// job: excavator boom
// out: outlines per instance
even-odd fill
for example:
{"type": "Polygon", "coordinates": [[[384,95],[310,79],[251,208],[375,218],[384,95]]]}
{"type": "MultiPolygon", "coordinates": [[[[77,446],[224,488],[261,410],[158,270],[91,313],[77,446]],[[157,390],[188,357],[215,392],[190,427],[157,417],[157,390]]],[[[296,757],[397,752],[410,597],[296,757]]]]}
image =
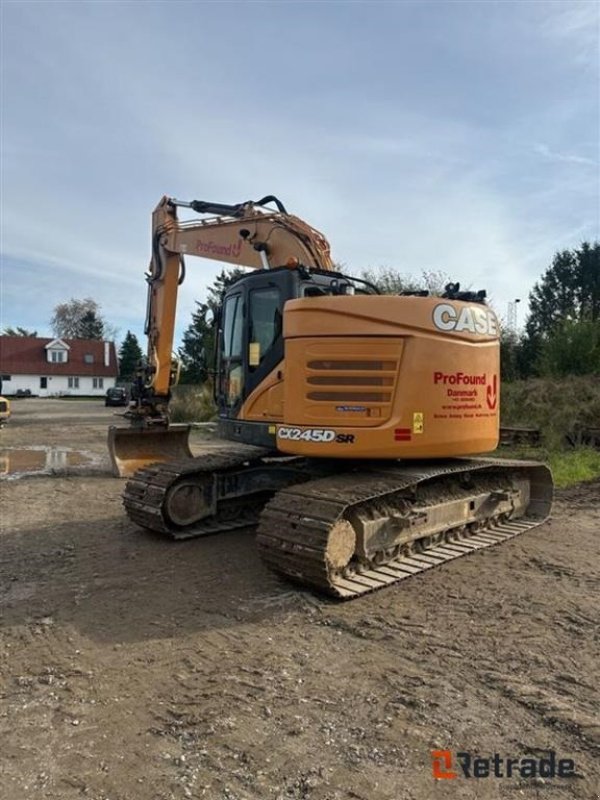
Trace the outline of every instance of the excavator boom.
{"type": "Polygon", "coordinates": [[[301,264],[326,272],[335,270],[325,236],[299,218],[288,214],[283,204],[272,194],[259,200],[230,205],[205,201],[182,201],[164,196],[152,214],[152,256],[146,277],[148,285],[145,331],[148,343],[146,363],[139,370],[133,389],[133,401],[125,415],[130,423],[130,427],[112,426],[109,431],[108,446],[113,472],[116,476],[128,477],[144,464],[182,459],[190,455],[188,441],[189,427],[169,425],[169,403],[173,386],[177,384],[179,367],[173,355],[173,347],[178,291],[186,272],[185,256],[194,256],[258,270],[301,264]],[[185,222],[178,220],[177,208],[186,208],[211,217],[185,222]],[[276,211],[266,207],[270,202],[276,206],[276,211]]]}

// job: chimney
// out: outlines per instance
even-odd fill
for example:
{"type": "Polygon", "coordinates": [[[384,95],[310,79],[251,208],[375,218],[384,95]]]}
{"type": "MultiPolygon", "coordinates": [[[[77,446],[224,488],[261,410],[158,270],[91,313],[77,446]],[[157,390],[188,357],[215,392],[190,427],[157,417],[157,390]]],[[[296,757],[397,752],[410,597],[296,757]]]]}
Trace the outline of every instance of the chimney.
{"type": "Polygon", "coordinates": [[[107,340],[104,343],[104,364],[107,368],[110,364],[110,344],[107,340]]]}

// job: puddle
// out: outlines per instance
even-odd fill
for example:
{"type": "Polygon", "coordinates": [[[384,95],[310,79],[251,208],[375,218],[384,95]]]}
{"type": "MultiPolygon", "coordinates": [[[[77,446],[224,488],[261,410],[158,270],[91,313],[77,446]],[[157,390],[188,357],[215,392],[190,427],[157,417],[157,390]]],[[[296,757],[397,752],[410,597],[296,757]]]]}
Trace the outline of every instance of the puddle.
{"type": "Polygon", "coordinates": [[[29,448],[6,448],[0,449],[0,479],[11,479],[33,475],[45,475],[57,473],[88,472],[87,468],[100,466],[103,457],[90,452],[57,447],[33,447],[29,448]]]}

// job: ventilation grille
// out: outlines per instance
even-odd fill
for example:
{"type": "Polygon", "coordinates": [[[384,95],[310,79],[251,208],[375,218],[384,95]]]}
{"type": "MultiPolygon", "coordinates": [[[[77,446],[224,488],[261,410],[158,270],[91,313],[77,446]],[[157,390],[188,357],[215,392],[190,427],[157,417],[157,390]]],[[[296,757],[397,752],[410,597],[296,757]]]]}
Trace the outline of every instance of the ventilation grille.
{"type": "Polygon", "coordinates": [[[345,358],[341,360],[326,359],[307,361],[306,396],[308,400],[327,403],[359,403],[367,408],[375,405],[379,407],[390,405],[393,399],[398,365],[397,360],[372,360],[345,358]]]}

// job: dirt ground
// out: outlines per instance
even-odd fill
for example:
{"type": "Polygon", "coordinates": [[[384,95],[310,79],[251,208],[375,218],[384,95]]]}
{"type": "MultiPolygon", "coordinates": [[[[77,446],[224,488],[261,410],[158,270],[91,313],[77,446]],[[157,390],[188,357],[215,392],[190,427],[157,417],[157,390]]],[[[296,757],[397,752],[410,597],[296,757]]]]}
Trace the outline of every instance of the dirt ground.
{"type": "Polygon", "coordinates": [[[175,543],[140,530],[125,519],[120,501],[123,482],[109,476],[103,445],[113,410],[91,401],[27,400],[13,402],[14,417],[0,435],[3,448],[49,445],[77,447],[96,455],[91,471],[3,480],[0,550],[0,673],[0,797],[10,800],[91,798],[95,800],[160,800],[190,798],[217,800],[427,800],[431,798],[597,798],[599,725],[597,616],[599,575],[600,481],[559,493],[552,521],[499,547],[481,551],[374,594],[342,605],[303,591],[271,575],[256,556],[252,530],[175,543]],[[543,757],[550,751],[576,762],[576,776],[569,779],[463,778],[434,781],[431,771],[431,749],[467,751],[484,756],[543,757]]]}

